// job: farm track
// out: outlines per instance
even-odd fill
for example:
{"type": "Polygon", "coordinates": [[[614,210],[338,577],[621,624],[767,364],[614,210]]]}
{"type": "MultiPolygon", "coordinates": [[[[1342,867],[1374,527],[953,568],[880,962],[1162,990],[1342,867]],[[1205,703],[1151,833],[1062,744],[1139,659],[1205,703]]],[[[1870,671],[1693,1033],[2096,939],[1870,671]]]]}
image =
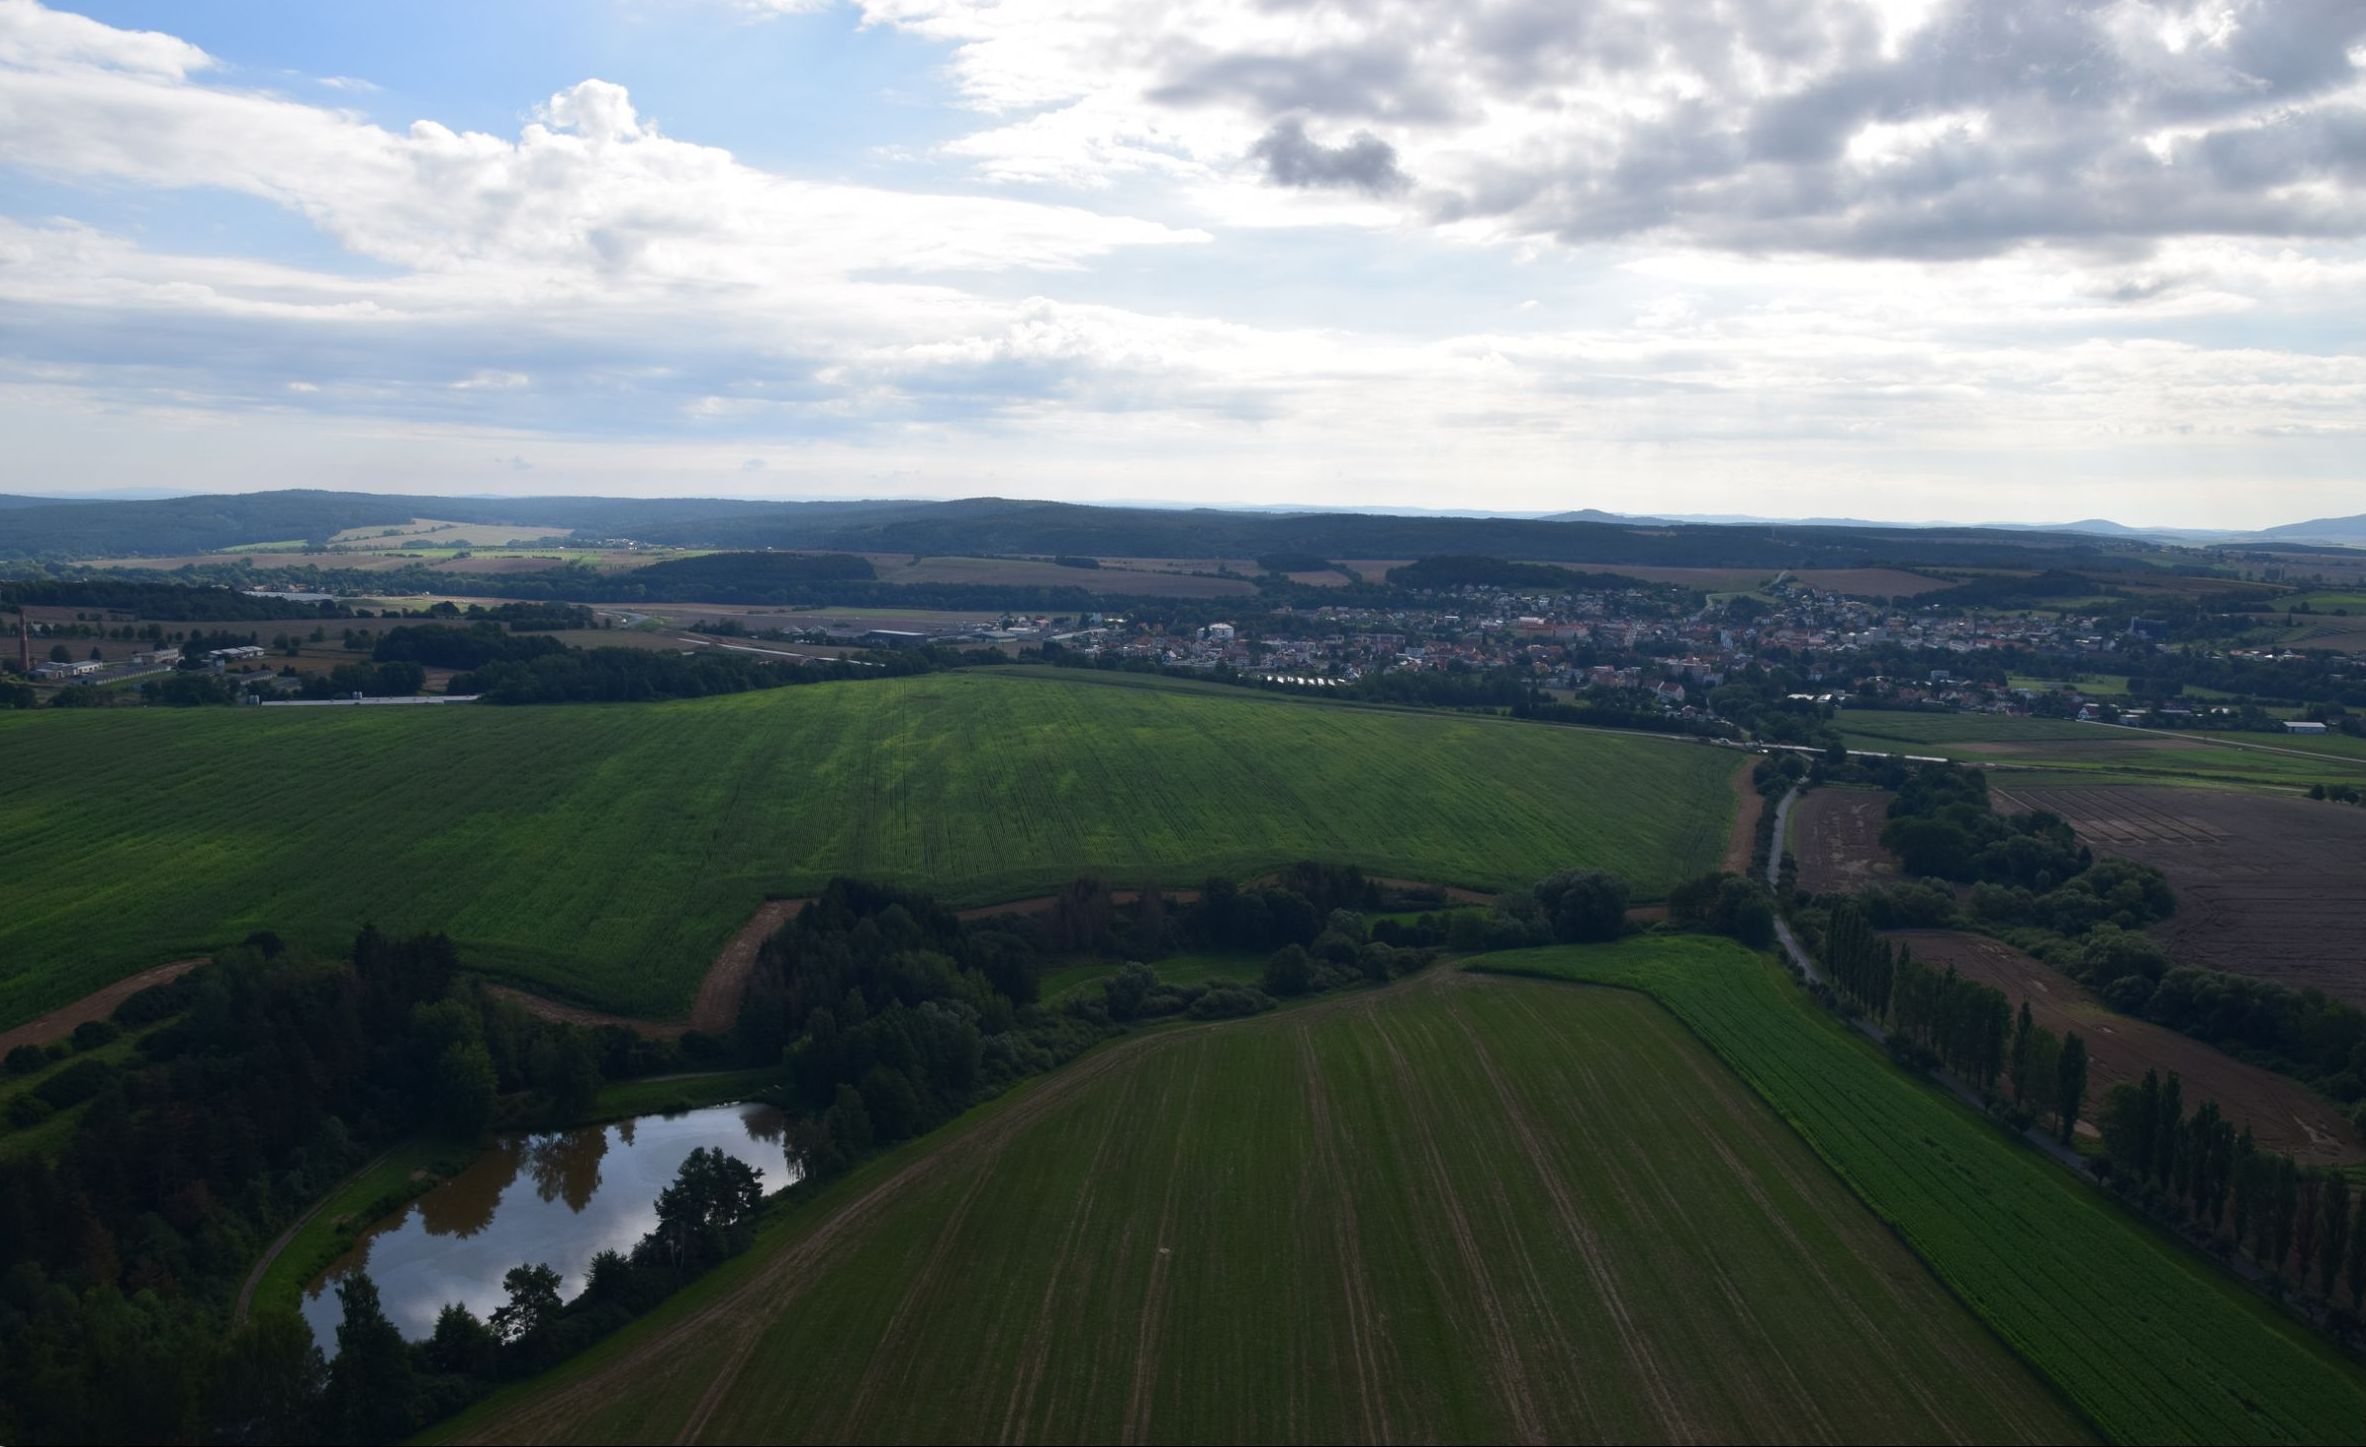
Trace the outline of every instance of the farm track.
{"type": "Polygon", "coordinates": [[[721,1035],[735,1026],[748,979],[753,971],[763,944],[810,901],[802,899],[768,900],[732,938],[703,978],[689,1018],[689,1028],[713,1035],[721,1035]]]}
{"type": "Polygon", "coordinates": [[[169,982],[209,961],[202,957],[179,960],[156,966],[102,988],[52,1013],[0,1034],[0,1057],[23,1045],[45,1045],[70,1035],[80,1024],[109,1018],[125,1000],[145,989],[169,982]]]}
{"type": "MultiPolygon", "coordinates": [[[[1733,786],[1736,803],[1735,815],[1729,831],[1721,867],[1725,872],[1741,875],[1747,875],[1755,847],[1757,826],[1767,806],[1767,801],[1754,785],[1754,772],[1762,757],[1751,753],[1742,759],[1734,772],[1733,786]]],[[[1781,853],[1779,840],[1775,853],[1781,853]]]]}
{"type": "Polygon", "coordinates": [[[371,1159],[321,1195],[319,1199],[285,1228],[260,1254],[243,1280],[235,1300],[231,1319],[233,1327],[244,1326],[250,1314],[254,1295],[272,1265],[302,1231],[347,1183],[375,1169],[394,1153],[391,1149],[371,1159]]]}

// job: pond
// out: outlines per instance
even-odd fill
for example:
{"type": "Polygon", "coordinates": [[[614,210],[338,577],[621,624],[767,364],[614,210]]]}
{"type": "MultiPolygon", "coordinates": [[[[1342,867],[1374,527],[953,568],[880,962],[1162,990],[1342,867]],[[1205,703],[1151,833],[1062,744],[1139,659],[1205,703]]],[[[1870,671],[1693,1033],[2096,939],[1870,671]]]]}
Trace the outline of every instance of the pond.
{"type": "Polygon", "coordinates": [[[332,1354],[342,1312],[333,1287],[345,1273],[366,1269],[378,1285],[386,1313],[407,1339],[425,1339],[444,1305],[460,1301],[482,1318],[506,1300],[501,1278],[520,1263],[544,1263],[563,1274],[562,1294],[570,1299],[581,1290],[590,1261],[602,1250],[626,1252],[655,1225],[654,1201],[693,1150],[716,1147],[758,1169],[768,1194],[795,1181],[782,1139],[786,1119],[777,1108],[758,1104],[734,1104],[548,1134],[504,1136],[468,1166],[371,1230],[306,1288],[301,1310],[323,1350],[332,1354]]]}

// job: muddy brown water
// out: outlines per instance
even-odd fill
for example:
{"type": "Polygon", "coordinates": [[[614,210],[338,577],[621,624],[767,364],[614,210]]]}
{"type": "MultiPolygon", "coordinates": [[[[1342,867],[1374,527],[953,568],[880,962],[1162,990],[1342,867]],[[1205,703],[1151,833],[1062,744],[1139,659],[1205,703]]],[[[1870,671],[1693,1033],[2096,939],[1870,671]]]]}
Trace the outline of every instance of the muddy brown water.
{"type": "Polygon", "coordinates": [[[551,1134],[505,1136],[458,1173],[375,1226],[306,1288],[300,1310],[325,1352],[333,1355],[342,1312],[333,1287],[347,1273],[366,1269],[378,1286],[385,1312],[407,1339],[428,1337],[444,1304],[460,1301],[482,1318],[507,1300],[501,1282],[507,1270],[527,1262],[546,1263],[563,1275],[562,1294],[570,1299],[581,1291],[589,1263],[600,1250],[627,1252],[655,1223],[654,1201],[693,1149],[718,1148],[760,1170],[767,1193],[795,1181],[783,1144],[784,1115],[771,1105],[737,1104],[639,1118],[551,1134]]]}

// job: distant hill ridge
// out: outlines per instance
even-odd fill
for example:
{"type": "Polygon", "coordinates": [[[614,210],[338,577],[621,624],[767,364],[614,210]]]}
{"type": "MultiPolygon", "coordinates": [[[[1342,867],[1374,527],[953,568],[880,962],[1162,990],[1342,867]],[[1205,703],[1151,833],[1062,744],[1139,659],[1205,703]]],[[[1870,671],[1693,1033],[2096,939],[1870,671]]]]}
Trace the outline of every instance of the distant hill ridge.
{"type": "MultiPolygon", "coordinates": [[[[2129,567],[2145,541],[2165,536],[2100,520],[2049,528],[2026,525],[1955,527],[1830,520],[1804,523],[1624,517],[1590,508],[1542,517],[1125,507],[991,497],[954,500],[758,501],[725,498],[439,497],[294,490],[142,500],[64,500],[1,496],[0,556],[79,558],[208,552],[268,541],[305,540],[318,544],[347,529],[396,526],[422,515],[456,522],[573,529],[586,536],[675,546],[954,555],[1041,555],[1251,558],[1295,553],[1347,559],[1476,555],[1544,562],[1719,567],[1851,567],[1877,564],[2106,569],[2129,567]]],[[[2366,516],[2308,521],[2233,537],[2229,541],[2366,543],[2366,516]]]]}

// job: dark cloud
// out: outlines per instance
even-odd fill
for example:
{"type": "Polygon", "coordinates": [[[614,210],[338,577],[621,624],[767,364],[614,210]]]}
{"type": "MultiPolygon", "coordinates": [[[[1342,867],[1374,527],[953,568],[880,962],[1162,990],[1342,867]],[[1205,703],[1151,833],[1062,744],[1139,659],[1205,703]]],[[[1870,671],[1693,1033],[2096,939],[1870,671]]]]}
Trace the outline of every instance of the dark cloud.
{"type": "Polygon", "coordinates": [[[1269,114],[1303,113],[1335,118],[1438,123],[1453,118],[1454,107],[1443,91],[1418,69],[1405,48],[1378,42],[1354,46],[1327,47],[1293,55],[1197,53],[1178,67],[1172,80],[1151,90],[1150,99],[1167,104],[1194,105],[1225,101],[1246,103],[1269,114]]]}
{"type": "Polygon", "coordinates": [[[1269,180],[1281,186],[1308,189],[1350,189],[1376,195],[1402,191],[1410,183],[1399,167],[1394,147],[1369,132],[1358,131],[1345,145],[1325,146],[1309,137],[1302,121],[1292,117],[1274,124],[1252,149],[1251,156],[1263,163],[1269,180]]]}
{"type": "Polygon", "coordinates": [[[1817,0],[1696,0],[1645,8],[1583,0],[1478,0],[1470,6],[1307,3],[1344,35],[1300,54],[1190,52],[1170,57],[1154,100],[1242,107],[1268,128],[1254,153],[1278,185],[1405,190],[1397,149],[1445,159],[1422,163],[1422,201],[1434,220],[1493,219],[1509,229],[1576,242],[1650,234],[1739,249],[1890,256],[1972,256],[2055,242],[2124,253],[2179,235],[2366,237],[2366,109],[2354,100],[2366,30],[2363,0],[2277,0],[2228,8],[2214,0],[2161,0],[2133,7],[2090,0],[1951,0],[1910,35],[1887,38],[1869,10],[1817,0]],[[1468,120],[1509,108],[1572,119],[1484,149],[1459,144],[1468,120]],[[1337,148],[1312,141],[1300,117],[1373,125],[1337,148]]]}

